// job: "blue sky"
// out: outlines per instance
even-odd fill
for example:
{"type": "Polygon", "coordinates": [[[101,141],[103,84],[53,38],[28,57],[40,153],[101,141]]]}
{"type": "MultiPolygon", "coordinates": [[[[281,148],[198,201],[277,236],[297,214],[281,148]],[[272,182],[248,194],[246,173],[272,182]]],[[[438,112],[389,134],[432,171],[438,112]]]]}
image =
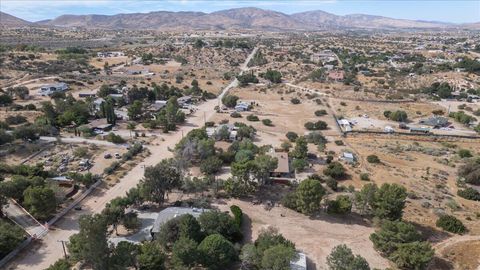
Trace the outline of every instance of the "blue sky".
{"type": "Polygon", "coordinates": [[[373,15],[378,15],[396,18],[439,21],[459,23],[480,22],[480,0],[458,1],[442,1],[426,0],[422,1],[406,0],[373,0],[369,1],[357,0],[304,0],[290,1],[286,0],[276,1],[236,1],[190,0],[159,0],[155,1],[145,0],[134,1],[130,0],[54,0],[46,1],[38,0],[34,1],[24,0],[0,0],[0,10],[30,21],[49,19],[65,14],[102,14],[109,15],[122,13],[146,12],[163,10],[172,11],[195,11],[210,12],[225,9],[250,6],[279,11],[288,14],[311,10],[322,10],[339,15],[358,13],[373,15]]]}

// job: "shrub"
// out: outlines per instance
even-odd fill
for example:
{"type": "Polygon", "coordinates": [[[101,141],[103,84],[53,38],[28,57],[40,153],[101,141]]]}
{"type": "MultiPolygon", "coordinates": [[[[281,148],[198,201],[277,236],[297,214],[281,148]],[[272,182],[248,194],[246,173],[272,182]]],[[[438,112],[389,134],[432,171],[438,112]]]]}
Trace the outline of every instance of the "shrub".
{"type": "Polygon", "coordinates": [[[226,107],[233,108],[235,107],[239,98],[238,96],[232,95],[226,95],[222,98],[222,102],[226,107]]]}
{"type": "Polygon", "coordinates": [[[475,189],[470,187],[466,187],[468,188],[458,190],[457,195],[468,200],[480,201],[480,192],[479,192],[475,189]]]}
{"type": "Polygon", "coordinates": [[[238,112],[233,112],[229,115],[233,118],[240,118],[243,116],[238,112]]]}
{"type": "Polygon", "coordinates": [[[370,163],[380,163],[380,160],[377,155],[370,155],[368,156],[367,157],[367,161],[370,163]]]}
{"type": "Polygon", "coordinates": [[[368,181],[370,180],[369,175],[368,173],[361,173],[360,175],[360,179],[363,181],[368,181]]]}
{"type": "Polygon", "coordinates": [[[269,126],[273,126],[272,121],[269,119],[263,119],[262,122],[264,125],[269,126]]]}
{"type": "Polygon", "coordinates": [[[324,169],[323,173],[328,176],[330,176],[335,179],[340,179],[346,176],[346,171],[342,164],[338,162],[332,162],[324,169]]]}
{"type": "Polygon", "coordinates": [[[286,135],[287,139],[291,142],[295,142],[298,137],[298,134],[294,132],[290,131],[286,133],[286,135]]]}
{"type": "Polygon", "coordinates": [[[109,133],[109,134],[105,136],[105,140],[106,140],[113,143],[118,144],[125,143],[125,141],[121,136],[117,135],[112,132],[109,133]]]}
{"type": "Polygon", "coordinates": [[[335,179],[331,177],[327,177],[325,181],[326,185],[334,191],[337,191],[338,187],[338,183],[335,179]]]}
{"type": "Polygon", "coordinates": [[[315,114],[317,116],[323,116],[327,114],[326,110],[322,109],[323,110],[319,110],[315,111],[314,115],[315,114]]]}
{"type": "Polygon", "coordinates": [[[332,214],[345,214],[351,212],[352,206],[352,202],[348,196],[344,195],[339,195],[335,200],[329,201],[328,200],[327,209],[327,213],[332,214]]]}
{"type": "Polygon", "coordinates": [[[455,217],[451,215],[442,215],[436,222],[436,226],[441,228],[446,231],[458,234],[462,234],[466,232],[466,228],[460,220],[455,217]]]}
{"type": "Polygon", "coordinates": [[[296,98],[293,98],[290,100],[292,104],[300,104],[301,103],[300,99],[296,98]]]}
{"type": "Polygon", "coordinates": [[[21,124],[27,122],[27,118],[21,115],[16,115],[14,116],[10,116],[6,117],[5,122],[9,125],[16,125],[21,124]]]}
{"type": "Polygon", "coordinates": [[[326,122],[322,121],[319,121],[315,122],[308,122],[304,124],[304,127],[308,130],[323,130],[327,129],[328,125],[326,122]]]}
{"type": "Polygon", "coordinates": [[[458,171],[458,175],[461,177],[465,178],[465,182],[471,184],[476,185],[480,185],[480,158],[476,158],[478,159],[472,160],[463,165],[459,167],[458,171]]]}
{"type": "Polygon", "coordinates": [[[252,115],[248,115],[247,118],[248,121],[259,121],[259,120],[258,116],[251,114],[252,115]]]}
{"type": "Polygon", "coordinates": [[[242,212],[241,208],[235,205],[232,205],[230,208],[231,211],[234,216],[234,220],[238,227],[240,228],[242,223],[243,216],[243,212],[242,212]]]}
{"type": "Polygon", "coordinates": [[[465,149],[461,149],[458,151],[458,155],[462,158],[467,158],[472,157],[472,155],[470,151],[471,150],[465,149]]]}
{"type": "Polygon", "coordinates": [[[112,174],[116,169],[120,167],[120,163],[116,161],[115,160],[112,164],[104,169],[104,173],[108,175],[112,174]]]}
{"type": "Polygon", "coordinates": [[[335,140],[334,143],[339,146],[343,146],[344,144],[342,140],[335,140]]]}

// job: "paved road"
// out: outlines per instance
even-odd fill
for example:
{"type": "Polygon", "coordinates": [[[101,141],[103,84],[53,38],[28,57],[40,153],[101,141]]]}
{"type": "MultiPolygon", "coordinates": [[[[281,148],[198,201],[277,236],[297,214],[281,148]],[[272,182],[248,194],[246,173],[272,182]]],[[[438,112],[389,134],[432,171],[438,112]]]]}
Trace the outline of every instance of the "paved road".
{"type": "MultiPolygon", "coordinates": [[[[143,176],[145,166],[151,166],[157,164],[160,160],[171,157],[173,154],[168,150],[173,148],[178,141],[182,138],[182,134],[186,134],[193,129],[202,127],[204,123],[204,119],[210,119],[215,113],[214,108],[225,94],[236,85],[233,80],[222,92],[217,99],[210,100],[198,106],[198,110],[191,117],[187,118],[187,123],[182,126],[174,133],[167,134],[156,139],[152,145],[147,146],[152,154],[132,169],[123,177],[119,181],[116,185],[108,189],[99,188],[81,202],[82,211],[72,211],[66,215],[56,223],[54,227],[50,227],[50,231],[42,240],[42,244],[25,252],[17,257],[10,265],[7,269],[20,269],[25,270],[40,269],[44,269],[62,257],[63,252],[60,240],[68,240],[70,236],[78,232],[78,220],[81,215],[96,213],[100,213],[108,202],[119,196],[124,196],[128,190],[136,186],[143,176]]],[[[249,62],[256,50],[255,48],[245,62],[249,62]]],[[[241,66],[241,72],[248,70],[247,64],[241,66]]]]}
{"type": "Polygon", "coordinates": [[[4,213],[12,220],[18,225],[24,229],[30,236],[36,237],[40,236],[46,231],[45,227],[41,224],[24,209],[12,200],[9,200],[9,202],[3,209],[4,213]]]}

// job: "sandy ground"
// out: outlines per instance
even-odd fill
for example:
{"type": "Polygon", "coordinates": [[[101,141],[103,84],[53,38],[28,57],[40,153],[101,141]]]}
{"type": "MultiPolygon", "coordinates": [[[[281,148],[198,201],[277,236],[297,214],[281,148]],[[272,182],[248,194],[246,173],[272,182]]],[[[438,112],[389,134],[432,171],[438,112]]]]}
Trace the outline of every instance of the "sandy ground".
{"type": "Polygon", "coordinates": [[[295,243],[297,249],[306,253],[307,258],[308,269],[314,270],[327,269],[326,262],[326,258],[330,253],[333,247],[342,244],[348,245],[354,252],[366,258],[372,268],[378,268],[383,269],[389,266],[388,260],[384,259],[373,249],[373,245],[369,238],[370,234],[374,232],[374,228],[367,225],[362,220],[352,217],[341,218],[334,217],[323,214],[316,218],[309,218],[299,213],[285,208],[281,206],[277,206],[269,211],[265,210],[262,205],[254,205],[250,202],[235,200],[230,200],[223,204],[217,206],[223,211],[228,211],[230,205],[234,204],[239,206],[242,210],[244,214],[244,225],[245,241],[254,241],[257,237],[261,229],[271,226],[276,227],[282,235],[295,243]],[[281,218],[281,213],[285,216],[281,218]]]}
{"type": "MultiPolygon", "coordinates": [[[[186,123],[177,130],[177,132],[167,134],[157,139],[156,144],[147,147],[154,154],[149,156],[145,160],[134,167],[114,186],[108,189],[100,188],[81,202],[82,211],[71,211],[53,226],[50,231],[41,241],[41,245],[36,245],[18,256],[6,269],[23,269],[27,270],[36,269],[43,269],[49,266],[62,256],[62,247],[58,241],[62,240],[66,241],[72,235],[78,232],[78,220],[81,215],[96,213],[100,213],[104,208],[106,204],[116,197],[125,195],[128,190],[137,185],[143,175],[145,166],[151,166],[156,164],[163,159],[172,157],[172,153],[169,150],[182,138],[182,134],[186,134],[193,129],[201,127],[205,118],[210,119],[215,112],[214,108],[218,103],[217,98],[206,102],[198,106],[198,110],[192,117],[188,118],[186,123]]],[[[225,90],[226,92],[237,83],[235,79],[225,90]]],[[[252,57],[255,51],[247,58],[246,63],[252,57]]],[[[223,95],[219,95],[220,100],[223,95]]],[[[245,68],[246,64],[241,67],[245,68]]]]}

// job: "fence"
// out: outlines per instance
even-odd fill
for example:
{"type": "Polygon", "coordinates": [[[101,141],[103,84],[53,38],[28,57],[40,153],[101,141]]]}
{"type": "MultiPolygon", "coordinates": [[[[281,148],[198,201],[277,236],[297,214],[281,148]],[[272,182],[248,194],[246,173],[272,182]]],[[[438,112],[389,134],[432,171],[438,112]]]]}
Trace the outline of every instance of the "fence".
{"type": "Polygon", "coordinates": [[[351,130],[353,131],[344,132],[345,136],[348,134],[369,134],[386,135],[390,135],[411,136],[427,137],[434,138],[446,138],[446,139],[450,138],[463,139],[480,140],[480,136],[459,135],[449,134],[441,134],[425,133],[421,133],[399,132],[394,132],[392,133],[380,131],[379,131],[357,130],[351,130]]]}

